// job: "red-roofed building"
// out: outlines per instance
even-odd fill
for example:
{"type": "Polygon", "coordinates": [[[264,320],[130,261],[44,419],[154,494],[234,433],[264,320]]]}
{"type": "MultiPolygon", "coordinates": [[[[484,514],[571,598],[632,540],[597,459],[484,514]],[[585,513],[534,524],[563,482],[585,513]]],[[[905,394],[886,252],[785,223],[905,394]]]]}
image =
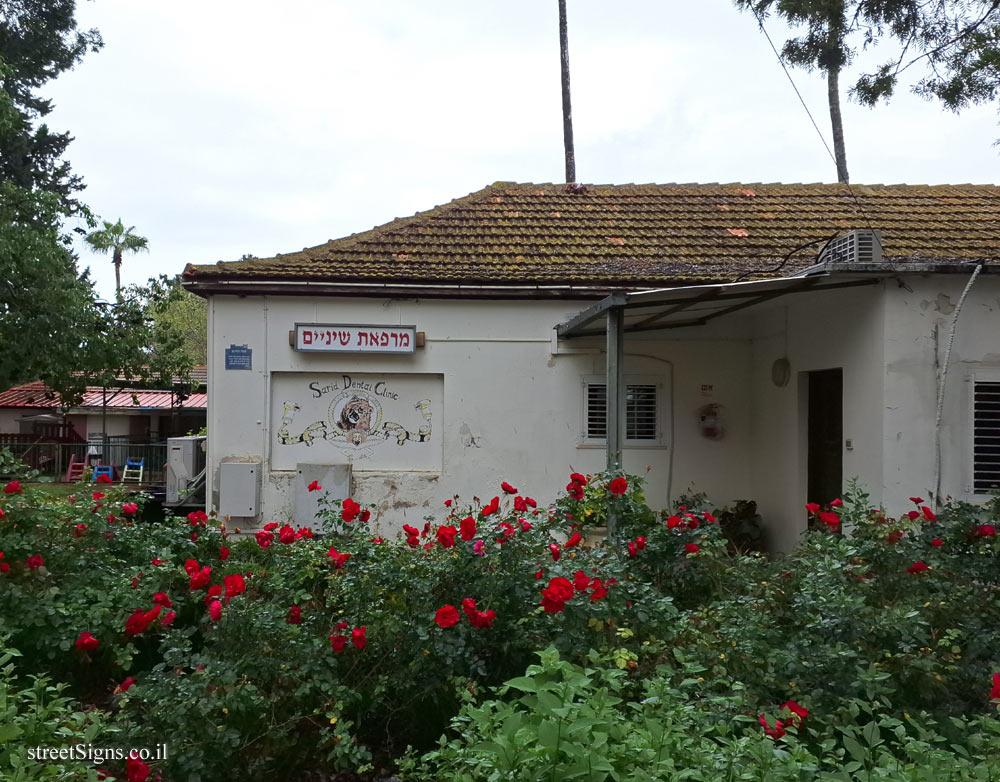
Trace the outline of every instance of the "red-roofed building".
{"type": "Polygon", "coordinates": [[[289,254],[186,267],[183,286],[208,299],[209,335],[208,496],[211,507],[240,518],[242,527],[287,519],[310,524],[315,502],[305,485],[337,466],[353,499],[374,505],[387,528],[418,522],[447,496],[490,497],[505,479],[546,502],[553,499],[571,471],[596,472],[613,462],[647,477],[646,499],[663,509],[688,491],[705,492],[718,507],[743,497],[757,501],[771,549],[789,550],[807,526],[806,502],[829,503],[857,476],[876,502],[900,513],[914,494],[980,500],[1000,478],[1000,187],[990,185],[699,184],[569,185],[499,183],[425,212],[289,254]]]}

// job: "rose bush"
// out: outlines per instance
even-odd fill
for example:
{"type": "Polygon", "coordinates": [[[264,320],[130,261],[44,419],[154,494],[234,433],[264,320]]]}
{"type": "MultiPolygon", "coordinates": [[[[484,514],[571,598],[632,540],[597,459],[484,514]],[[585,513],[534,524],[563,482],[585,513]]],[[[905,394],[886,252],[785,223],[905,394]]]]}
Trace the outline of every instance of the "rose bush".
{"type": "MultiPolygon", "coordinates": [[[[156,523],[143,522],[143,496],[83,483],[73,495],[59,498],[22,481],[15,491],[0,494],[1,625],[37,672],[64,682],[81,702],[104,708],[122,746],[170,745],[169,760],[151,765],[164,779],[288,777],[314,770],[387,773],[408,748],[429,749],[463,706],[473,708],[499,684],[519,676],[547,646],[566,665],[596,665],[589,649],[614,671],[624,703],[642,702],[642,679],[656,679],[685,703],[671,718],[728,727],[710,740],[748,740],[756,749],[791,740],[808,763],[836,756],[823,746],[835,734],[842,750],[866,707],[883,725],[916,714],[948,741],[972,746],[946,719],[989,714],[992,675],[1000,671],[994,640],[999,629],[997,507],[950,506],[936,515],[921,501],[890,519],[856,490],[840,504],[814,511],[818,524],[795,553],[782,560],[737,553],[707,505],[690,501],[659,516],[645,505],[640,476],[573,474],[561,499],[547,509],[509,484],[497,486],[486,502],[448,499],[439,514],[393,538],[373,531],[371,510],[351,501],[326,501],[315,530],[274,523],[248,536],[201,512],[156,523]],[[612,513],[621,535],[613,545],[587,545],[583,534],[612,513]],[[780,710],[790,701],[809,714],[800,723],[780,710]]],[[[984,722],[968,735],[985,735],[994,728],[984,722]]]]}

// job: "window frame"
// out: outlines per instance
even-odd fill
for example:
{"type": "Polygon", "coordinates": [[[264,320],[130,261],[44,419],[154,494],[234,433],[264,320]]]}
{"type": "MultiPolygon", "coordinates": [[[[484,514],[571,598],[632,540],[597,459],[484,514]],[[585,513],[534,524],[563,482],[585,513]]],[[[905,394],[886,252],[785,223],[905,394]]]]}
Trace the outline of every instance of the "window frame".
{"type": "MultiPolygon", "coordinates": [[[[626,389],[631,386],[653,386],[655,391],[656,437],[651,439],[624,438],[623,448],[666,448],[666,414],[667,406],[665,377],[657,375],[638,375],[626,374],[623,379],[626,389]]],[[[594,437],[589,435],[588,423],[589,411],[589,387],[595,385],[607,387],[606,377],[602,375],[588,375],[581,378],[582,415],[581,420],[581,431],[579,447],[605,448],[607,443],[606,437],[594,437]]]]}
{"type": "MultiPolygon", "coordinates": [[[[976,484],[976,393],[978,384],[995,384],[1000,386],[1000,371],[994,370],[986,370],[970,374],[968,419],[968,493],[974,498],[985,500],[992,496],[989,491],[979,491],[976,484]]],[[[1000,473],[1000,466],[997,471],[1000,473]]]]}

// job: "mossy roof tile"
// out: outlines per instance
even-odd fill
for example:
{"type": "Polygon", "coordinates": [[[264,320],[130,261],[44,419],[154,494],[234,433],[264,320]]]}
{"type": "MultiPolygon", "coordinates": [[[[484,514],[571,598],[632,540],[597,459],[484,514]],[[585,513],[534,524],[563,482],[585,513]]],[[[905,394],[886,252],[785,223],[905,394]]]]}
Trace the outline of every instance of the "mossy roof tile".
{"type": "Polygon", "coordinates": [[[813,264],[823,241],[839,231],[873,227],[883,232],[883,256],[890,261],[924,257],[957,261],[997,259],[1000,234],[1000,187],[991,185],[934,185],[746,184],[592,185],[581,192],[568,192],[564,185],[498,183],[442,206],[325,244],[269,258],[186,267],[188,281],[308,281],[369,283],[655,286],[676,282],[723,281],[739,275],[764,276],[791,253],[782,275],[813,264]]]}

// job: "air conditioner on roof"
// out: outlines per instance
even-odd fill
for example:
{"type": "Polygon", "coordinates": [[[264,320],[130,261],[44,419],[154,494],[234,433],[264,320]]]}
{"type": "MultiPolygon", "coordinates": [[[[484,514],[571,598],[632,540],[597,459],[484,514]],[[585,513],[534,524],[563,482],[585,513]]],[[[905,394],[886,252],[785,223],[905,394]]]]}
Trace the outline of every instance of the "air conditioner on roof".
{"type": "Polygon", "coordinates": [[[820,254],[819,263],[824,264],[879,264],[882,260],[882,236],[880,231],[865,229],[851,231],[830,241],[820,254]]]}

